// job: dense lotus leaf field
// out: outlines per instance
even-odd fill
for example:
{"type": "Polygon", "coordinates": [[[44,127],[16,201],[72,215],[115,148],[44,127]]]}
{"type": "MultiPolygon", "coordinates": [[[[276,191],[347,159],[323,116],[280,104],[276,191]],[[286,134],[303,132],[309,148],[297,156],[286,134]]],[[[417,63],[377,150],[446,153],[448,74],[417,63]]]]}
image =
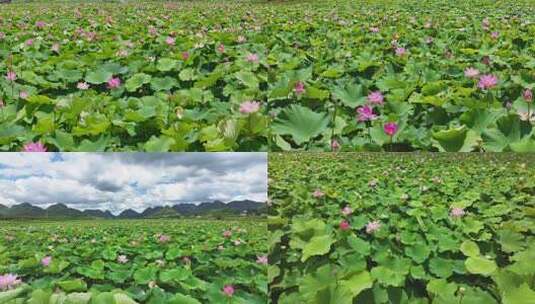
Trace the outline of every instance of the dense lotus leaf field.
{"type": "Polygon", "coordinates": [[[305,153],[287,154],[273,153],[270,157],[270,241],[268,277],[271,303],[349,304],[388,303],[528,304],[535,303],[535,196],[535,156],[518,154],[477,154],[455,153],[433,154],[305,153]]]}
{"type": "Polygon", "coordinates": [[[531,1],[453,1],[368,1],[327,0],[321,1],[191,1],[138,3],[62,2],[26,3],[3,5],[0,10],[0,150],[97,151],[228,151],[333,150],[352,151],[375,150],[398,151],[418,150],[447,151],[535,151],[533,91],[535,84],[535,9],[531,1]]]}
{"type": "Polygon", "coordinates": [[[0,303],[64,304],[114,304],[149,303],[158,304],[167,303],[184,304],[207,303],[265,303],[267,298],[266,224],[259,220],[222,221],[182,220],[102,221],[36,222],[3,222],[0,228],[0,303]]]}

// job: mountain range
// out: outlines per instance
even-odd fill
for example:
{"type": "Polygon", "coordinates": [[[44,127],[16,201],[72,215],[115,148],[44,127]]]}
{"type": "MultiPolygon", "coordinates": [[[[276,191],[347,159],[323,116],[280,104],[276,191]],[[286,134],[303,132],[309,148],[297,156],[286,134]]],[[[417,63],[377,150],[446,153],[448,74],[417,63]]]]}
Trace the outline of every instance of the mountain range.
{"type": "Polygon", "coordinates": [[[110,211],[105,211],[94,209],[87,209],[83,211],[69,207],[64,204],[54,204],[44,209],[29,203],[23,203],[9,207],[0,204],[0,219],[48,219],[73,218],[131,219],[156,218],[165,218],[187,216],[225,215],[235,215],[247,213],[253,215],[259,215],[267,212],[267,207],[265,203],[258,202],[247,200],[241,201],[232,201],[228,203],[224,203],[220,201],[206,202],[197,205],[188,203],[181,204],[177,204],[173,206],[163,206],[149,207],[140,213],[131,209],[126,209],[117,215],[113,215],[110,211]]]}

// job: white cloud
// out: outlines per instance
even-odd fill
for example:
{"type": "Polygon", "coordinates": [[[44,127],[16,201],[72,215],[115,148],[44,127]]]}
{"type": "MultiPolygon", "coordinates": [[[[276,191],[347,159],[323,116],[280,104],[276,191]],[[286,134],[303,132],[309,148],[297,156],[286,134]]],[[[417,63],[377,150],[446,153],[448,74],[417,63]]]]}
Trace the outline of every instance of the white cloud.
{"type": "Polygon", "coordinates": [[[0,204],[8,206],[25,202],[44,207],[57,203],[62,203],[77,209],[106,209],[116,213],[128,208],[141,211],[150,206],[169,205],[180,203],[197,203],[217,200],[226,201],[246,199],[265,201],[267,197],[267,157],[264,153],[107,153],[0,153],[0,204]]]}

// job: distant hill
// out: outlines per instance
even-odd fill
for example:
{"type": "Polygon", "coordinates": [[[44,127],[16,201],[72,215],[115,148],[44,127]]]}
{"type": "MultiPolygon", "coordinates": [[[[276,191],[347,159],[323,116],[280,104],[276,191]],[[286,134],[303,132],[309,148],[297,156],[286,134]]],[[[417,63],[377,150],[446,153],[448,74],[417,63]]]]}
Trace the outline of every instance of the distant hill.
{"type": "Polygon", "coordinates": [[[0,219],[46,219],[71,218],[82,219],[86,218],[119,219],[165,218],[172,218],[185,216],[224,215],[238,215],[243,214],[258,215],[267,213],[267,207],[265,203],[258,202],[247,200],[241,201],[233,201],[228,203],[224,203],[220,201],[204,202],[197,205],[188,203],[171,206],[162,206],[150,207],[139,213],[131,209],[124,210],[119,215],[115,216],[109,211],[90,209],[81,211],[77,209],[71,208],[64,204],[54,204],[45,209],[26,203],[15,205],[10,207],[0,204],[0,219]]]}
{"type": "Polygon", "coordinates": [[[82,212],[86,217],[105,218],[114,218],[114,216],[111,212],[94,209],[87,209],[82,212]]]}
{"type": "Polygon", "coordinates": [[[7,208],[2,211],[2,216],[10,218],[40,218],[46,216],[46,211],[43,209],[32,205],[28,203],[22,203],[20,204],[11,206],[10,208],[7,208]]]}
{"type": "Polygon", "coordinates": [[[118,215],[118,219],[119,218],[129,219],[140,218],[142,217],[141,214],[131,209],[128,209],[123,211],[118,215]]]}

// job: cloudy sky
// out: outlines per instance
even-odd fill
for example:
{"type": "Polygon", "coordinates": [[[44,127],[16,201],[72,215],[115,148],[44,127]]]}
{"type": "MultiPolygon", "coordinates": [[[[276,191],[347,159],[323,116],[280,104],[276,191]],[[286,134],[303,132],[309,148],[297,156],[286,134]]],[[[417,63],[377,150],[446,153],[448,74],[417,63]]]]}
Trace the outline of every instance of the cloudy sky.
{"type": "Polygon", "coordinates": [[[247,199],[263,202],[267,200],[267,157],[265,153],[0,153],[0,204],[9,206],[25,202],[45,208],[58,202],[79,210],[92,209],[110,210],[114,215],[129,208],[139,212],[150,206],[172,205],[182,203],[197,203],[216,200],[227,201],[247,199]]]}

